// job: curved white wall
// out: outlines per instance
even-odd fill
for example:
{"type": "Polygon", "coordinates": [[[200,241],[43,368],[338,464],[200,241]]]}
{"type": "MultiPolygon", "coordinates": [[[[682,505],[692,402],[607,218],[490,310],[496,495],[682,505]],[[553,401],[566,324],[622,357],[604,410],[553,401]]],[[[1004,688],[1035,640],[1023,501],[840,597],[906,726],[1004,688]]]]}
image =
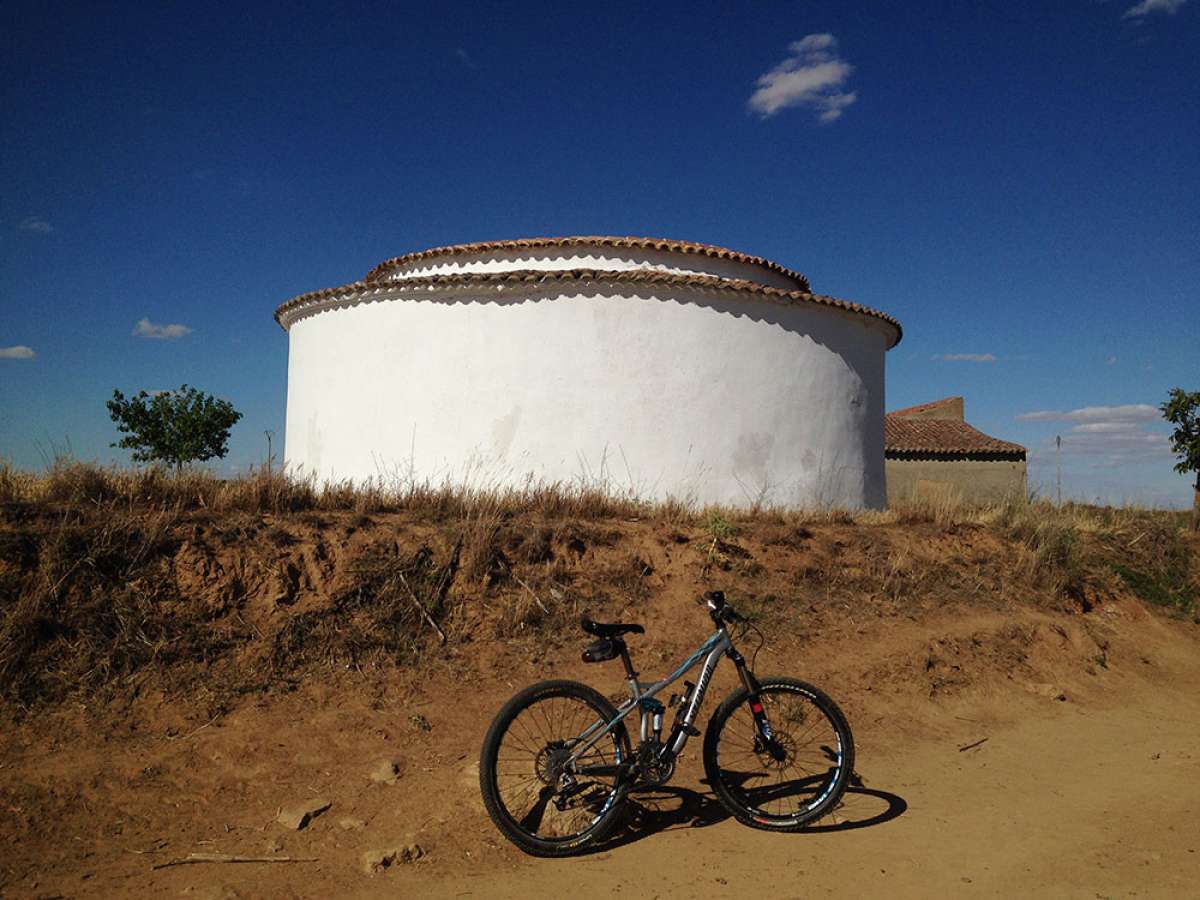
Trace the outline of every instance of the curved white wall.
{"type": "MultiPolygon", "coordinates": [[[[286,459],[293,471],[316,474],[321,480],[407,478],[464,481],[477,485],[519,485],[527,480],[604,482],[652,498],[680,497],[703,504],[880,507],[885,503],[883,435],[885,353],[897,333],[880,319],[806,302],[776,302],[746,293],[729,294],[677,284],[615,283],[586,287],[569,282],[498,290],[482,287],[433,294],[385,293],[290,318],[286,459]]],[[[674,264],[703,266],[706,275],[737,262],[686,257],[674,264]]],[[[757,268],[755,279],[764,283],[774,274],[757,268]]],[[[532,268],[526,252],[518,268],[532,268]]]]}

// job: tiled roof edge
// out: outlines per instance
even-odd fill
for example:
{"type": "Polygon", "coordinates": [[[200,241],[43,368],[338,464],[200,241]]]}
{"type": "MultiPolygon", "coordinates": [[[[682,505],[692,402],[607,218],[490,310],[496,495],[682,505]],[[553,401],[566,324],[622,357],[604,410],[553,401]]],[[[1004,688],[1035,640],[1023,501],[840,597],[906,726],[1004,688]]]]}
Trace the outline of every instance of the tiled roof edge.
{"type": "Polygon", "coordinates": [[[360,293],[383,294],[430,292],[439,288],[462,289],[492,285],[499,288],[509,285],[536,285],[562,282],[632,284],[660,284],[748,294],[784,301],[811,303],[834,308],[882,321],[894,330],[895,336],[888,349],[899,343],[903,334],[901,325],[895,318],[881,311],[848,301],[804,291],[788,291],[744,280],[726,279],[714,276],[688,275],[641,270],[605,270],[577,269],[556,271],[524,270],[495,273],[459,273],[419,277],[386,283],[360,281],[341,286],[304,293],[284,302],[275,310],[275,320],[286,330],[285,320],[294,310],[314,303],[335,302],[360,293]]]}
{"type": "Polygon", "coordinates": [[[993,459],[997,458],[1026,460],[1027,448],[1007,442],[993,439],[994,444],[986,447],[957,448],[949,447],[909,447],[885,446],[885,459],[947,459],[966,458],[993,459]]]}
{"type": "Polygon", "coordinates": [[[364,282],[375,282],[388,272],[410,262],[448,255],[516,249],[533,249],[578,246],[597,246],[644,249],[697,254],[759,266],[793,280],[801,291],[811,291],[811,286],[806,276],[772,261],[725,248],[696,242],[629,236],[567,236],[563,237],[543,237],[470,243],[444,246],[410,253],[386,260],[373,268],[364,278],[364,282]]]}

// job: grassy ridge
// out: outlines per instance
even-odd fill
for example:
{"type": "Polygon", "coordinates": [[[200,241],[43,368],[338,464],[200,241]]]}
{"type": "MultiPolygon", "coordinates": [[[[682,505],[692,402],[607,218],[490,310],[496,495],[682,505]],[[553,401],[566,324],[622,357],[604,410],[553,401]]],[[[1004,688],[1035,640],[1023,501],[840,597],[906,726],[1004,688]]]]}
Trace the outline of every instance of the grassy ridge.
{"type": "Polygon", "coordinates": [[[308,669],[417,664],[431,648],[461,646],[483,632],[503,639],[568,631],[580,610],[653,603],[664,588],[653,576],[659,546],[686,552],[687,577],[727,584],[752,611],[792,628],[788,608],[874,604],[893,610],[932,609],[950,597],[973,596],[981,601],[1065,604],[1084,612],[1121,590],[1183,617],[1197,615],[1196,546],[1183,513],[1020,502],[972,509],[946,500],[872,512],[699,509],[680,503],[652,504],[598,490],[556,485],[493,492],[452,486],[409,485],[401,488],[326,486],[262,471],[228,481],[203,473],[116,469],[62,462],[36,477],[0,465],[0,697],[27,707],[86,691],[125,689],[153,676],[167,689],[219,684],[233,694],[267,688],[308,669]]]}

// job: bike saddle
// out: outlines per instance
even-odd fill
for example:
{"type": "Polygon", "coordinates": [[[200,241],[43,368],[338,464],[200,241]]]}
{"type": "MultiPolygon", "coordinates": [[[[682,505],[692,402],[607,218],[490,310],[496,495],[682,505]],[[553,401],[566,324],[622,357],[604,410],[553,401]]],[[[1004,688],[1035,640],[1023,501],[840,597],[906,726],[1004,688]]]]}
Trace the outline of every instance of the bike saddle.
{"type": "Polygon", "coordinates": [[[645,630],[642,625],[630,623],[598,623],[586,616],[582,616],[580,624],[583,630],[588,633],[601,638],[608,638],[617,637],[625,633],[642,634],[645,630]]]}

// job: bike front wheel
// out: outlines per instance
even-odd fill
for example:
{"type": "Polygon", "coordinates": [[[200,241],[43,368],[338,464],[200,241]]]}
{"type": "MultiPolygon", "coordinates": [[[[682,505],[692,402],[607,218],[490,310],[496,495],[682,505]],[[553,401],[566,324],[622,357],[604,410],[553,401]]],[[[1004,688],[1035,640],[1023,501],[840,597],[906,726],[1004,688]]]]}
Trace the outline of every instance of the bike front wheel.
{"type": "Polygon", "coordinates": [[[831,698],[810,684],[786,677],[763,680],[758,697],[775,741],[773,746],[763,739],[756,725],[750,694],[743,687],[726,698],[710,719],[706,734],[703,755],[707,778],[719,802],[739,821],[752,827],[780,831],[795,831],[829,813],[841,800],[854,768],[853,736],[844,715],[831,698]]]}
{"type": "Polygon", "coordinates": [[[619,723],[571,763],[568,759],[582,743],[579,736],[597,723],[606,724],[616,719],[617,711],[605,697],[582,683],[561,680],[540,682],[518,693],[499,711],[484,740],[480,763],[480,784],[484,805],[492,821],[508,839],[530,855],[549,857],[572,855],[606,835],[616,822],[625,791],[621,773],[631,757],[630,742],[623,723],[619,723]]]}

